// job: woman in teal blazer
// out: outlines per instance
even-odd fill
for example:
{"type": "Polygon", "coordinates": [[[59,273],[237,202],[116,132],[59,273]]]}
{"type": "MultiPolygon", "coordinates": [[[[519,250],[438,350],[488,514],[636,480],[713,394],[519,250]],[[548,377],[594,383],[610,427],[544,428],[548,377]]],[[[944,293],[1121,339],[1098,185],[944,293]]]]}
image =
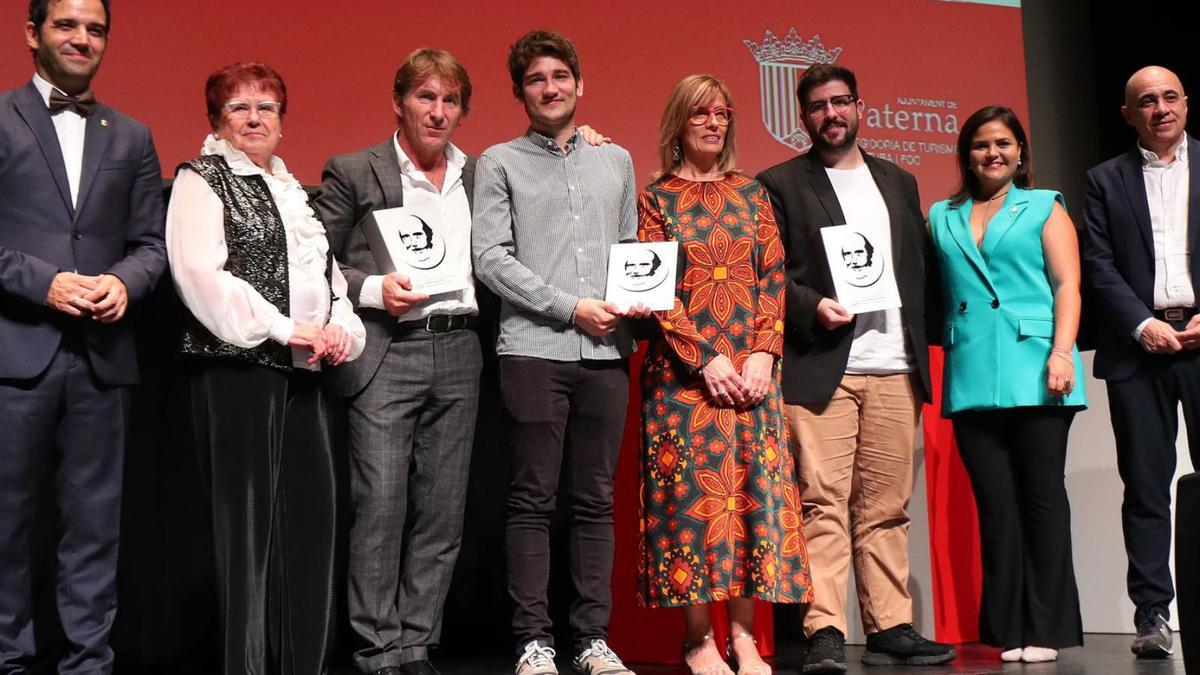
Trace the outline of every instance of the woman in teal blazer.
{"type": "Polygon", "coordinates": [[[982,641],[1003,648],[1003,661],[1054,661],[1058,648],[1082,645],[1082,629],[1072,560],[1069,505],[1063,480],[1068,433],[1075,411],[1085,406],[1082,362],[1074,344],[1080,315],[1080,266],[1075,230],[1057,192],[1033,189],[1027,136],[1013,111],[990,105],[966,119],[957,143],[962,182],[956,195],[931,207],[929,229],[938,253],[945,311],[943,338],[944,355],[943,414],[953,419],[957,444],[976,496],[981,532],[983,579],[980,627],[982,641]]]}

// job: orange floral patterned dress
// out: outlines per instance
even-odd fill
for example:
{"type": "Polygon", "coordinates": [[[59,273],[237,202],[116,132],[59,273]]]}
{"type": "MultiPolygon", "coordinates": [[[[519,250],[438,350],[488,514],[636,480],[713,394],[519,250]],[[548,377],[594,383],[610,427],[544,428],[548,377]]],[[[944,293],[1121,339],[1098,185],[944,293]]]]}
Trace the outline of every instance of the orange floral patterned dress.
{"type": "Polygon", "coordinates": [[[778,364],[766,399],[748,410],[724,407],[710,397],[699,369],[720,353],[730,358],[739,371],[749,355],[758,350],[780,357],[783,343],[784,289],[783,252],[769,201],[759,183],[734,172],[719,181],[695,182],[668,175],[651,184],[638,199],[640,241],[679,241],[681,250],[674,309],[655,313],[661,330],[651,341],[642,370],[643,432],[640,557],[641,598],[645,605],[663,607],[691,605],[744,597],[779,603],[811,602],[811,585],[792,455],[788,447],[778,364]]]}

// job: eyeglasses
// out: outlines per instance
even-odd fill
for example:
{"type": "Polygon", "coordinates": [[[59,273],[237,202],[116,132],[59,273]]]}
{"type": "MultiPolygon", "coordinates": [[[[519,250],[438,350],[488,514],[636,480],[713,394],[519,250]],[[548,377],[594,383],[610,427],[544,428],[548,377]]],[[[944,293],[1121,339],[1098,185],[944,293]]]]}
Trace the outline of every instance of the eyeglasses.
{"type": "Polygon", "coordinates": [[[849,109],[858,99],[853,95],[848,94],[831,97],[827,99],[806,102],[803,106],[804,110],[809,114],[816,116],[822,116],[828,113],[830,108],[839,113],[842,113],[849,109]]]}
{"type": "Polygon", "coordinates": [[[707,108],[694,108],[689,116],[689,120],[692,125],[699,126],[706,124],[711,116],[715,119],[717,124],[722,127],[730,125],[733,115],[733,108],[722,106],[712,106],[707,108]]]}
{"type": "Polygon", "coordinates": [[[282,106],[281,103],[274,101],[261,101],[253,104],[249,102],[237,100],[233,100],[228,102],[224,105],[224,109],[229,117],[237,119],[245,119],[250,117],[252,110],[256,110],[260,118],[275,118],[280,115],[282,106]]]}

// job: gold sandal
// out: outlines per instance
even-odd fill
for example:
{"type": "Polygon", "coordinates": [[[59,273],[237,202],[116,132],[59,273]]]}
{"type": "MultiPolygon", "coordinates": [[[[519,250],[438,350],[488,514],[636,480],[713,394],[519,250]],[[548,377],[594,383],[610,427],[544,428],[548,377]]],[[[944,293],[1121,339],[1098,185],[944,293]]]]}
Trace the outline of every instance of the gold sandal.
{"type": "MultiPolygon", "coordinates": [[[[725,663],[712,664],[703,667],[698,670],[693,670],[691,665],[688,664],[688,657],[701,649],[714,640],[713,632],[709,631],[700,639],[690,643],[684,641],[683,648],[683,655],[684,665],[688,668],[692,675],[728,675],[732,672],[725,663]]],[[[718,651],[717,656],[721,657],[718,651]]]]}
{"type": "Polygon", "coordinates": [[[755,645],[757,654],[757,641],[751,633],[745,632],[735,634],[731,634],[727,639],[726,652],[727,659],[735,661],[738,666],[737,675],[772,675],[772,668],[764,662],[744,667],[736,657],[736,653],[733,648],[733,644],[735,640],[748,639],[755,645]]]}

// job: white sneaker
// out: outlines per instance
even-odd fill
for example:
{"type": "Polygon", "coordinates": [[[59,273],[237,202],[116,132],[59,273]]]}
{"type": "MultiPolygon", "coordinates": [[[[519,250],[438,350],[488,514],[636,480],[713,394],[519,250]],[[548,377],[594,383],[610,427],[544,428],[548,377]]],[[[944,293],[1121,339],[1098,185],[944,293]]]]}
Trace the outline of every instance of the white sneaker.
{"type": "Polygon", "coordinates": [[[554,661],[555,655],[554,649],[543,645],[535,640],[526,644],[523,652],[516,664],[515,675],[559,675],[554,661]]]}
{"type": "Polygon", "coordinates": [[[1018,647],[1001,652],[1000,657],[1001,661],[1006,662],[1017,662],[1021,661],[1024,650],[1018,647]]]}
{"type": "Polygon", "coordinates": [[[1048,648],[1032,646],[1026,646],[1021,657],[1022,662],[1031,663],[1052,662],[1057,660],[1057,650],[1048,648]]]}
{"type": "Polygon", "coordinates": [[[620,659],[608,646],[603,639],[594,639],[588,648],[579,654],[574,661],[574,670],[579,675],[637,675],[632,671],[626,668],[620,659]]]}

